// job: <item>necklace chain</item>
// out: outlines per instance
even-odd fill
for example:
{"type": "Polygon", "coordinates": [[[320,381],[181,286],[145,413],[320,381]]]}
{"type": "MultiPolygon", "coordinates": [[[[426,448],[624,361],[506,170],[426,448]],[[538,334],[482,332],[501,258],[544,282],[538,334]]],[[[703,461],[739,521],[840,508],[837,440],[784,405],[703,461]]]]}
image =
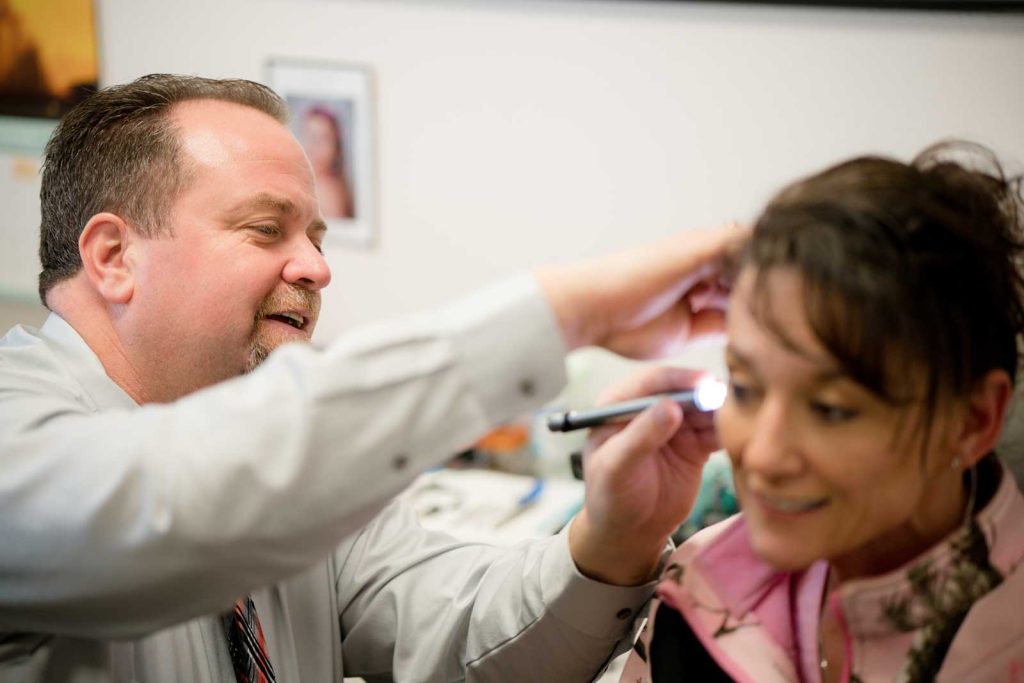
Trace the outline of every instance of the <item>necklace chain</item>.
{"type": "Polygon", "coordinates": [[[824,649],[821,637],[819,632],[819,665],[822,681],[828,680],[829,661],[824,649]]]}
{"type": "MultiPolygon", "coordinates": [[[[819,666],[822,681],[830,680],[829,671],[829,660],[825,650],[824,643],[822,623],[819,623],[817,636],[818,644],[819,666]]],[[[825,582],[825,594],[824,601],[827,601],[830,587],[831,587],[835,577],[833,570],[829,567],[825,582]]],[[[823,609],[823,618],[827,611],[823,609]]]]}

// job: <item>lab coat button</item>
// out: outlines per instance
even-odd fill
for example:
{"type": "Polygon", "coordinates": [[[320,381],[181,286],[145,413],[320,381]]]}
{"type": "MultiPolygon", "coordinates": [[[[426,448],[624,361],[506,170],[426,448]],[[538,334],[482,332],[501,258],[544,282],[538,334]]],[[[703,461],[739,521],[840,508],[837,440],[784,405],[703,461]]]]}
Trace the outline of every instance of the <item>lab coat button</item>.
{"type": "Polygon", "coordinates": [[[392,465],[395,470],[403,470],[408,464],[408,457],[403,454],[399,454],[394,457],[392,461],[392,465]]]}
{"type": "Polygon", "coordinates": [[[530,379],[523,379],[519,385],[519,389],[522,394],[527,397],[532,397],[536,391],[536,387],[534,382],[530,379]]]}
{"type": "Polygon", "coordinates": [[[616,613],[616,618],[620,620],[624,620],[628,618],[632,615],[632,610],[627,608],[623,608],[616,613]]]}

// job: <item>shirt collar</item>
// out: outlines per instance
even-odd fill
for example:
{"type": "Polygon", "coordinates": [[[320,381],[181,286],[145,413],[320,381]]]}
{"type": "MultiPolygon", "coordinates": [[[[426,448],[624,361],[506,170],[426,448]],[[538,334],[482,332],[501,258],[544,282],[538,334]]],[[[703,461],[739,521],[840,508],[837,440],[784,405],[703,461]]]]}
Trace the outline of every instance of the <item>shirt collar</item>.
{"type": "Polygon", "coordinates": [[[138,407],[137,403],[117,384],[108,376],[104,367],[98,357],[74,328],[56,313],[51,313],[39,331],[40,337],[50,345],[59,361],[65,368],[79,383],[94,405],[94,410],[115,408],[130,409],[138,407]]]}

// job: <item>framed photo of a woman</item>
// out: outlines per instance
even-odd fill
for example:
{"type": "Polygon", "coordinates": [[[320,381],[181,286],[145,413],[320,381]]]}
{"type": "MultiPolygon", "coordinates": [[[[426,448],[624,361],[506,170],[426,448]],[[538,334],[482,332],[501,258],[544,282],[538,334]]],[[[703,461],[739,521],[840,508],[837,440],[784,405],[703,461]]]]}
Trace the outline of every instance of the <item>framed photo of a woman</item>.
{"type": "Polygon", "coordinates": [[[285,99],[291,111],[291,128],[309,157],[314,173],[317,192],[322,214],[328,225],[325,244],[367,248],[376,243],[375,188],[372,87],[370,71],[363,67],[296,60],[273,59],[268,66],[268,84],[285,99]]]}

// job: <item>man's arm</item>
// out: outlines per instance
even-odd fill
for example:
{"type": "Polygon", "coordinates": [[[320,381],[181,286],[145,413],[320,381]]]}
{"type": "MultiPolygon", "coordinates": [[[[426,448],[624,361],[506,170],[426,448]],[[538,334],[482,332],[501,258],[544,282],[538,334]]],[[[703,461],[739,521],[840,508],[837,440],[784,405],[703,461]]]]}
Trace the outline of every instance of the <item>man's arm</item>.
{"type": "MultiPolygon", "coordinates": [[[[646,413],[626,427],[595,430],[586,457],[587,496],[583,510],[559,536],[506,549],[460,542],[443,534],[422,530],[405,504],[393,505],[336,552],[336,588],[341,619],[346,672],[372,680],[591,680],[595,676],[649,594],[667,546],[667,538],[688,513],[699,486],[701,466],[717,444],[711,419],[707,414],[683,417],[668,410],[661,419],[646,413]]],[[[604,399],[618,400],[690,386],[695,373],[676,368],[651,368],[613,388],[604,399]]],[[[670,402],[661,407],[679,409],[670,402]]]]}
{"type": "MultiPolygon", "coordinates": [[[[82,377],[102,369],[94,356],[73,357],[63,369],[29,340],[11,341],[0,352],[0,534],[0,629],[117,637],[137,636],[197,615],[220,611],[246,590],[274,582],[326,556],[339,540],[358,529],[419,472],[448,458],[493,425],[539,405],[561,388],[565,347],[599,343],[619,351],[642,355],[693,338],[701,312],[695,293],[710,276],[735,234],[673,238],[664,247],[600,261],[590,267],[562,266],[538,275],[543,297],[532,278],[495,288],[436,314],[351,334],[323,351],[297,346],[281,349],[251,375],[201,391],[172,404],[111,411],[111,382],[83,383],[82,377]],[[694,257],[683,247],[695,238],[694,257]]],[[[583,569],[615,581],[604,559],[583,569]]],[[[598,525],[592,541],[618,538],[619,531],[598,525]]]]}
{"type": "Polygon", "coordinates": [[[679,352],[694,340],[724,332],[724,310],[728,293],[727,270],[730,259],[746,240],[750,228],[737,224],[730,224],[721,228],[681,232],[662,240],[587,261],[540,268],[536,273],[570,349],[588,345],[601,346],[622,356],[638,359],[660,358],[679,352]]]}
{"type": "MultiPolygon", "coordinates": [[[[724,311],[728,293],[727,266],[730,258],[747,237],[748,229],[737,224],[718,229],[688,232],[601,259],[540,271],[538,275],[570,347],[594,343],[635,359],[667,356],[697,339],[724,332],[724,311]]],[[[580,570],[592,578],[620,585],[636,585],[650,579],[670,533],[686,518],[699,487],[701,469],[708,455],[717,445],[711,420],[703,414],[684,417],[678,405],[665,400],[627,424],[593,430],[586,454],[586,502],[570,533],[572,556],[580,570]]],[[[660,369],[641,374],[606,392],[601,402],[608,403],[693,387],[696,375],[678,370],[660,369]]]]}
{"type": "MultiPolygon", "coordinates": [[[[710,453],[719,447],[712,414],[696,412],[683,414],[679,404],[664,399],[625,425],[609,425],[592,430],[584,455],[585,503],[571,529],[570,541],[573,558],[582,572],[593,578],[622,585],[639,584],[653,578],[669,536],[687,517],[699,491],[702,469],[710,453]]],[[[608,403],[676,391],[693,386],[699,374],[695,372],[673,367],[650,367],[620,382],[602,395],[601,402],[608,403]]]]}
{"type": "Polygon", "coordinates": [[[343,543],[336,555],[338,601],[343,635],[342,649],[346,675],[362,677],[368,681],[587,681],[595,676],[653,590],[653,583],[629,588],[598,583],[579,574],[570,556],[566,532],[543,541],[527,542],[507,548],[458,541],[445,534],[420,528],[409,505],[399,501],[384,511],[352,541],[343,543]]]}
{"type": "Polygon", "coordinates": [[[102,375],[95,357],[31,339],[8,339],[0,349],[0,517],[0,630],[60,633],[105,637],[134,637],[198,615],[220,611],[249,589],[275,582],[326,557],[340,540],[363,525],[418,473],[451,457],[492,425],[534,407],[554,395],[564,382],[563,348],[558,329],[532,278],[523,276],[439,312],[363,330],[321,351],[298,344],[280,349],[255,373],[196,393],[172,404],[123,409],[127,397],[102,375]]]}
{"type": "MultiPolygon", "coordinates": [[[[396,505],[368,526],[352,544],[344,544],[336,557],[338,571],[337,584],[346,670],[369,680],[590,680],[599,670],[649,593],[670,534],[684,519],[698,490],[702,464],[717,444],[711,420],[708,415],[682,416],[677,405],[666,401],[624,426],[594,429],[586,457],[587,496],[584,508],[568,529],[555,538],[507,549],[464,543],[420,529],[408,511],[396,505]]],[[[649,348],[647,340],[662,344],[668,330],[675,329],[675,340],[692,338],[695,319],[705,312],[717,320],[706,329],[719,329],[722,303],[704,292],[707,310],[692,298],[699,281],[690,280],[679,293],[655,305],[634,309],[617,329],[636,348],[649,348]]],[[[651,368],[607,391],[601,401],[610,402],[689,387],[696,380],[695,373],[672,368],[651,368]]],[[[570,318],[594,302],[564,297],[554,308],[570,318]]],[[[562,317],[562,329],[570,335],[570,346],[582,342],[572,340],[573,320],[562,317]]],[[[635,288],[639,301],[652,298],[641,283],[635,288]]],[[[671,290],[670,281],[652,284],[650,290],[671,290]]],[[[649,272],[635,274],[655,280],[659,269],[654,265],[649,272]]],[[[711,251],[700,263],[709,264],[722,253],[711,251]]],[[[620,300],[615,306],[628,312],[632,304],[620,300]]],[[[607,340],[609,336],[590,328],[590,333],[607,340]]],[[[556,296],[568,294],[560,287],[554,288],[556,296]]]]}

